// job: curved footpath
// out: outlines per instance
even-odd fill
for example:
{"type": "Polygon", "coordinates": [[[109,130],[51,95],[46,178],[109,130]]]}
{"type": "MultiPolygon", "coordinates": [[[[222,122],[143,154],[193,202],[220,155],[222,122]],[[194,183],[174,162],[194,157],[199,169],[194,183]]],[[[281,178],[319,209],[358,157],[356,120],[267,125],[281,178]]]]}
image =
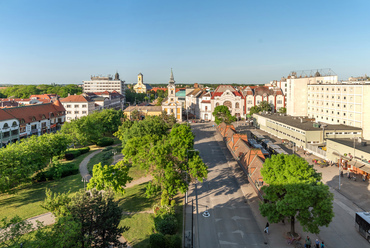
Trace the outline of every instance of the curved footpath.
{"type": "MultiPolygon", "coordinates": [[[[99,149],[90,154],[85,158],[83,160],[80,164],[79,166],[79,170],[82,178],[84,178],[88,183],[91,178],[92,177],[89,172],[87,166],[90,160],[96,155],[102,151],[102,149],[99,149]]],[[[55,223],[55,218],[51,212],[49,212],[30,218],[26,220],[30,222],[34,225],[35,228],[37,225],[37,221],[43,222],[45,226],[46,225],[50,225],[55,223]]],[[[152,176],[150,174],[149,176],[143,177],[133,181],[127,184],[125,188],[129,188],[139,184],[141,184],[152,180],[152,176]]],[[[148,210],[150,211],[130,212],[123,211],[123,214],[129,215],[139,213],[153,213],[153,210],[148,210]]],[[[120,154],[115,156],[114,157],[114,161],[118,161],[122,160],[123,156],[124,155],[120,154]]],[[[122,242],[126,242],[126,241],[122,235],[119,240],[122,242]]],[[[132,246],[126,246],[129,248],[132,246]]]]}

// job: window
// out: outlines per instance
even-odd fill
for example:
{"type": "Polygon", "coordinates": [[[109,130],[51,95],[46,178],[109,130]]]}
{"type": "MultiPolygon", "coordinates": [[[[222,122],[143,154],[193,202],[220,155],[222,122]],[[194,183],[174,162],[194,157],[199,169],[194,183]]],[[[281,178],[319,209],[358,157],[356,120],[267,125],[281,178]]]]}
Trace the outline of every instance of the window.
{"type": "Polygon", "coordinates": [[[71,111],[67,111],[67,114],[71,114],[73,112],[71,111]]]}
{"type": "Polygon", "coordinates": [[[12,127],[14,127],[18,126],[16,121],[15,120],[12,124],[12,127]]]}
{"type": "Polygon", "coordinates": [[[282,104],[282,100],[277,100],[277,104],[282,104]]]}
{"type": "Polygon", "coordinates": [[[343,113],[344,116],[346,116],[346,113],[343,113]]]}
{"type": "Polygon", "coordinates": [[[247,104],[252,104],[252,101],[250,100],[248,100],[247,104]]]}
{"type": "Polygon", "coordinates": [[[79,111],[74,111],[74,114],[79,114],[79,111]]]}
{"type": "Polygon", "coordinates": [[[216,107],[219,106],[219,103],[216,103],[216,107]]]}
{"type": "Polygon", "coordinates": [[[3,127],[3,129],[5,129],[9,128],[9,126],[6,122],[3,127]]]}
{"type": "Polygon", "coordinates": [[[207,105],[206,107],[205,105],[205,111],[209,110],[208,109],[207,105]]]}
{"type": "Polygon", "coordinates": [[[235,106],[235,108],[239,108],[239,103],[236,103],[235,106]]]}
{"type": "Polygon", "coordinates": [[[83,106],[82,104],[82,108],[86,108],[88,106],[84,104],[83,106]]]}
{"type": "Polygon", "coordinates": [[[86,111],[82,111],[82,114],[86,114],[88,112],[86,111]]]}
{"type": "Polygon", "coordinates": [[[79,105],[74,105],[75,108],[79,108],[79,105]]]}

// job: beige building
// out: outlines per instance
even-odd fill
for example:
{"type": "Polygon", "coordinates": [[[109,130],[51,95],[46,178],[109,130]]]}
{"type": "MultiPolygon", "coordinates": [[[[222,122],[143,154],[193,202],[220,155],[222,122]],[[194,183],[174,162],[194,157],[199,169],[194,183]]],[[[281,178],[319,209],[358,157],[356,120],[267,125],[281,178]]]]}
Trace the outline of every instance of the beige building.
{"type": "Polygon", "coordinates": [[[146,84],[145,85],[143,79],[143,75],[144,74],[140,73],[138,75],[138,83],[133,86],[134,91],[137,93],[148,93],[146,92],[152,89],[152,87],[150,85],[146,84]]]}
{"type": "Polygon", "coordinates": [[[362,137],[362,132],[361,128],[353,127],[341,124],[318,124],[312,119],[298,117],[294,117],[277,114],[253,114],[254,121],[254,125],[267,132],[281,139],[283,139],[293,142],[296,146],[315,151],[316,151],[319,146],[325,146],[326,139],[340,139],[358,137],[362,137]]]}
{"type": "Polygon", "coordinates": [[[109,92],[116,91],[122,95],[125,96],[125,91],[124,82],[126,82],[121,80],[120,81],[118,72],[117,72],[114,79],[110,76],[105,77],[99,76],[91,76],[91,80],[89,81],[83,81],[83,92],[86,93],[100,92],[109,91],[109,92]]]}
{"type": "Polygon", "coordinates": [[[175,116],[177,121],[182,121],[182,105],[181,103],[176,96],[176,90],[175,81],[173,75],[172,68],[171,70],[171,74],[168,86],[167,85],[168,91],[168,97],[162,103],[162,110],[165,111],[168,115],[172,115],[173,114],[175,116]]]}
{"type": "Polygon", "coordinates": [[[317,119],[316,121],[332,124],[342,124],[362,128],[363,130],[363,138],[370,139],[370,82],[343,82],[335,84],[328,84],[314,83],[308,84],[308,98],[307,113],[308,117],[317,119]]]}
{"type": "Polygon", "coordinates": [[[302,71],[292,72],[287,78],[286,82],[287,86],[286,88],[287,114],[293,116],[308,116],[308,93],[309,95],[308,85],[316,83],[319,84],[334,84],[338,82],[338,76],[333,72],[329,69],[320,70],[302,71]]]}
{"type": "Polygon", "coordinates": [[[203,92],[203,93],[200,98],[200,118],[203,120],[207,120],[207,121],[212,119],[212,112],[213,114],[211,107],[211,93],[209,92],[203,92]]]}
{"type": "Polygon", "coordinates": [[[137,110],[140,118],[144,118],[146,116],[160,116],[162,112],[162,107],[160,106],[130,106],[124,110],[124,114],[129,118],[127,119],[131,119],[131,115],[133,111],[137,110]]]}
{"type": "Polygon", "coordinates": [[[201,96],[203,92],[201,88],[195,87],[193,90],[186,94],[186,101],[185,99],[186,109],[187,113],[194,115],[195,115],[196,118],[200,118],[201,107],[200,104],[201,100],[201,96]]]}
{"type": "MultiPolygon", "coordinates": [[[[216,89],[212,94],[211,101],[212,110],[213,112],[216,106],[222,105],[226,106],[229,108],[231,115],[238,117],[240,117],[244,116],[243,112],[244,100],[243,96],[239,91],[239,90],[230,85],[219,85],[216,89]]],[[[213,121],[215,116],[211,116],[213,121]]]]}

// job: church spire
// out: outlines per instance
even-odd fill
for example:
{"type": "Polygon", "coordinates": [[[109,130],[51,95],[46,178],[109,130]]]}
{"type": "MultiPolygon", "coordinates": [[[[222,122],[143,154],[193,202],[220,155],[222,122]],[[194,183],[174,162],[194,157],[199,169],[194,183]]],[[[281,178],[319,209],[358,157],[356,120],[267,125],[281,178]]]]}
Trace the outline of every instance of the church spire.
{"type": "Polygon", "coordinates": [[[174,84],[175,82],[172,69],[171,67],[171,74],[169,84],[174,84]]]}

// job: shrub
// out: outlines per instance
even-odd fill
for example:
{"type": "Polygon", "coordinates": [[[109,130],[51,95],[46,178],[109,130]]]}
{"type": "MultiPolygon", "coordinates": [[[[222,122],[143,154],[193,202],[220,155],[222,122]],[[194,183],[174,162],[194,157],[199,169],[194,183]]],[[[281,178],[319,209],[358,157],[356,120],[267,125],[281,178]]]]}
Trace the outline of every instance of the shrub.
{"type": "Polygon", "coordinates": [[[104,137],[100,139],[99,139],[96,143],[97,146],[102,147],[108,146],[113,144],[114,142],[113,138],[108,137],[104,137]]]}
{"type": "Polygon", "coordinates": [[[167,190],[164,189],[161,196],[161,205],[163,206],[168,205],[169,199],[168,193],[167,190]]]}
{"type": "Polygon", "coordinates": [[[176,205],[176,201],[175,200],[171,200],[171,207],[175,207],[176,205]]]}
{"type": "Polygon", "coordinates": [[[172,235],[176,233],[178,228],[178,223],[174,215],[170,214],[163,214],[165,215],[161,215],[154,218],[155,227],[157,231],[165,235],[168,234],[172,235]]]}
{"type": "Polygon", "coordinates": [[[182,244],[182,242],[181,238],[177,235],[166,235],[164,236],[165,242],[165,247],[168,248],[181,248],[182,244]]]}
{"type": "Polygon", "coordinates": [[[102,150],[103,152],[108,151],[113,149],[114,148],[110,146],[108,147],[107,147],[102,150]]]}
{"type": "Polygon", "coordinates": [[[84,148],[80,148],[76,150],[80,151],[81,154],[84,154],[90,151],[90,147],[82,147],[84,148]]]}
{"type": "Polygon", "coordinates": [[[70,150],[65,153],[65,156],[66,160],[71,160],[81,155],[81,152],[77,149],[75,150],[70,150]]]}
{"type": "Polygon", "coordinates": [[[74,175],[79,173],[79,168],[73,163],[59,164],[61,163],[56,163],[51,166],[47,167],[43,170],[35,174],[32,178],[34,181],[39,182],[56,179],[61,178],[72,175],[74,175]]]}
{"type": "Polygon", "coordinates": [[[165,246],[165,239],[163,234],[159,233],[155,233],[155,234],[150,235],[150,247],[153,248],[164,248],[165,246]]]}

